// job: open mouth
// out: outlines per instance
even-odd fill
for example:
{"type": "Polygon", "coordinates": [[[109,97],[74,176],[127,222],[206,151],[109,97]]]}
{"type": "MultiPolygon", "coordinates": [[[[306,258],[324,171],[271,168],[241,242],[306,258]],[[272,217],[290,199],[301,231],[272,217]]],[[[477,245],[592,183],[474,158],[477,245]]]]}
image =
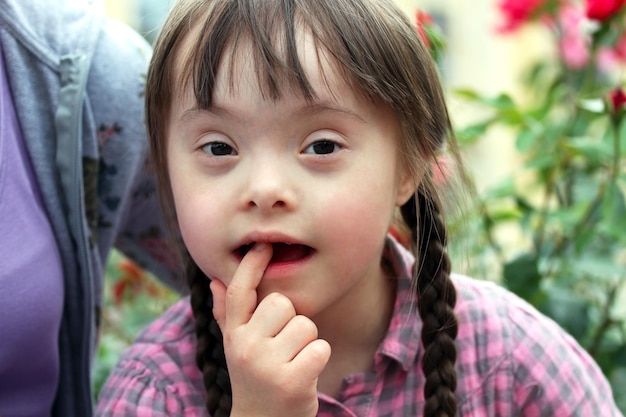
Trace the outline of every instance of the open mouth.
{"type": "MultiPolygon", "coordinates": [[[[271,243],[273,251],[272,257],[269,263],[282,263],[298,261],[305,258],[310,255],[313,251],[311,247],[299,244],[291,244],[280,242],[271,243]]],[[[238,255],[242,258],[246,255],[249,250],[254,246],[254,242],[249,244],[243,245],[238,249],[238,255]]]]}

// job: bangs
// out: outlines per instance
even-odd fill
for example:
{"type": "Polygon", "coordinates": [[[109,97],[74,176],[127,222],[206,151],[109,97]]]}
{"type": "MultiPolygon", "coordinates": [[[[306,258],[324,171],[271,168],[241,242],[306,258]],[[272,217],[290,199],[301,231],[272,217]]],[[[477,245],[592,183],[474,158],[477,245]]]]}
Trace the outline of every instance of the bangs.
{"type": "MultiPolygon", "coordinates": [[[[230,89],[234,87],[238,62],[252,63],[259,89],[264,97],[274,100],[280,99],[285,91],[299,91],[306,100],[313,100],[316,96],[302,64],[298,46],[303,33],[307,31],[315,45],[319,70],[324,81],[324,70],[335,70],[347,84],[368,99],[375,101],[381,100],[395,108],[407,109],[408,102],[415,97],[407,83],[407,78],[398,73],[398,57],[406,55],[406,51],[397,51],[394,43],[380,37],[379,32],[381,25],[377,20],[377,15],[361,4],[359,16],[354,14],[355,6],[350,6],[350,13],[340,9],[348,8],[340,2],[317,0],[319,4],[295,0],[267,1],[231,1],[217,0],[208,3],[194,24],[193,41],[183,58],[178,88],[192,85],[198,108],[211,107],[218,71],[225,71],[230,89]]],[[[410,32],[415,30],[407,24],[410,32]]],[[[379,7],[372,2],[371,7],[379,7]]],[[[414,58],[420,54],[415,51],[414,58]]]]}
{"type": "MultiPolygon", "coordinates": [[[[293,2],[257,2],[253,1],[245,2],[229,1],[219,3],[222,7],[215,9],[197,26],[202,27],[183,62],[183,73],[179,81],[185,85],[192,85],[198,107],[207,108],[211,106],[213,93],[219,71],[225,75],[230,91],[235,87],[237,78],[240,74],[241,62],[252,66],[255,70],[257,85],[263,97],[275,100],[280,99],[285,91],[299,91],[306,100],[312,100],[317,96],[308,79],[300,59],[298,45],[302,32],[311,28],[296,12],[293,2]]],[[[322,42],[313,33],[313,39],[316,45],[320,73],[324,76],[319,47],[322,42]]]]}

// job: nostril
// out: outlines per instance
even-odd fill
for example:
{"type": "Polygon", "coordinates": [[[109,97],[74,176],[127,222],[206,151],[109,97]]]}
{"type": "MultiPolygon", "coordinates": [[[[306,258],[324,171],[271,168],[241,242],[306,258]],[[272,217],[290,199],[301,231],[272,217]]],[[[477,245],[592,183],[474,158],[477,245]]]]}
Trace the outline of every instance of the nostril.
{"type": "Polygon", "coordinates": [[[259,199],[252,199],[246,204],[250,208],[262,208],[260,209],[266,208],[277,209],[286,208],[288,205],[286,201],[281,199],[276,199],[273,201],[269,201],[265,199],[259,199]]]}

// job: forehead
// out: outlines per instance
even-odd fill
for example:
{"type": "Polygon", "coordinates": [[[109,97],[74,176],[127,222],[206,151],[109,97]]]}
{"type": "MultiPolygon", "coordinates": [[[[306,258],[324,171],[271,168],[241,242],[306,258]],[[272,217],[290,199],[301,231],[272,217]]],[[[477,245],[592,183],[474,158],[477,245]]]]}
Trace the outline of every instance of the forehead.
{"type": "Polygon", "coordinates": [[[201,32],[202,24],[196,24],[182,41],[174,61],[173,76],[176,88],[175,95],[195,100],[199,108],[210,107],[214,99],[240,94],[254,90],[266,100],[276,100],[289,96],[295,96],[309,101],[334,99],[349,94],[366,98],[349,73],[333,56],[317,37],[304,24],[296,24],[292,33],[287,33],[284,28],[277,28],[271,35],[271,39],[265,39],[262,43],[249,32],[233,33],[212,61],[208,63],[210,52],[219,50],[201,32]]]}
{"type": "Polygon", "coordinates": [[[237,88],[256,89],[266,99],[279,99],[288,96],[295,96],[306,99],[319,99],[323,97],[327,98],[347,93],[351,88],[349,79],[336,62],[331,59],[327,51],[317,46],[312,36],[307,32],[299,31],[297,35],[295,44],[297,53],[290,58],[287,52],[281,51],[276,55],[284,60],[272,75],[265,73],[259,64],[254,60],[254,48],[250,41],[242,43],[237,50],[230,48],[218,68],[217,80],[215,93],[242,93],[237,88]],[[299,75],[289,68],[288,59],[297,58],[299,75]]]}

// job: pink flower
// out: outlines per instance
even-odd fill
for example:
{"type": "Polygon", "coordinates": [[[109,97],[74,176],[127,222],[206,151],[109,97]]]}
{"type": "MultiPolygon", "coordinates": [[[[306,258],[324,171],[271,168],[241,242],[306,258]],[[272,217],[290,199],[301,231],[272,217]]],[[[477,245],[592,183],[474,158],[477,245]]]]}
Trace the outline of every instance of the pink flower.
{"type": "Polygon", "coordinates": [[[509,33],[514,31],[527,22],[531,20],[544,3],[547,0],[501,0],[498,6],[505,21],[498,29],[499,32],[504,33],[509,33]]]}
{"type": "Polygon", "coordinates": [[[559,43],[560,53],[565,65],[571,68],[579,69],[585,66],[589,60],[589,51],[587,46],[583,39],[579,37],[568,36],[561,39],[559,43]]]}
{"type": "Polygon", "coordinates": [[[433,182],[436,187],[443,187],[448,183],[448,179],[454,174],[455,170],[455,164],[453,159],[446,155],[442,155],[432,162],[431,166],[433,182]]]}
{"type": "Polygon", "coordinates": [[[626,32],[619,39],[613,48],[603,47],[599,49],[597,55],[598,67],[607,72],[621,65],[626,64],[626,32]]]}
{"type": "Polygon", "coordinates": [[[586,16],[590,19],[594,20],[603,21],[608,19],[615,14],[626,4],[626,0],[586,0],[586,16]]]}
{"type": "Polygon", "coordinates": [[[416,17],[416,24],[418,33],[426,46],[426,47],[430,47],[430,41],[426,32],[425,27],[433,25],[434,21],[431,15],[421,10],[417,10],[415,17],[416,17]]]}
{"type": "Polygon", "coordinates": [[[609,94],[609,99],[612,106],[612,113],[616,114],[620,110],[626,105],[626,94],[621,87],[614,88],[609,94]]]}
{"type": "Polygon", "coordinates": [[[561,29],[561,37],[559,40],[559,51],[562,59],[565,65],[570,68],[578,69],[583,67],[588,63],[590,55],[589,46],[589,39],[587,39],[581,29],[581,25],[584,21],[585,16],[582,10],[572,5],[566,5],[559,10],[558,18],[559,26],[561,29]]]}

